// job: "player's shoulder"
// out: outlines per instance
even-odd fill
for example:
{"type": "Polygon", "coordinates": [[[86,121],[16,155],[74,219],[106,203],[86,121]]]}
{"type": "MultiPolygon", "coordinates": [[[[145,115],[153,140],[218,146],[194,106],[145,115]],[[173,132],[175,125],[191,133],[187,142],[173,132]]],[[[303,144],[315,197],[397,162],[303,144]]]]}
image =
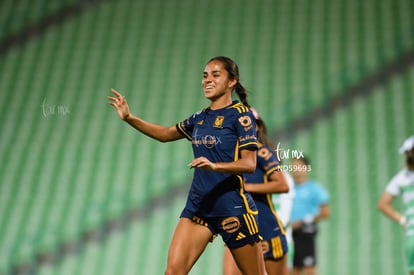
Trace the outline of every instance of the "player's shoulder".
{"type": "Polygon", "coordinates": [[[275,156],[275,154],[271,147],[267,145],[260,142],[258,142],[258,157],[260,157],[268,159],[270,158],[268,157],[272,155],[275,156]]]}
{"type": "Polygon", "coordinates": [[[242,114],[251,113],[250,109],[248,107],[241,103],[237,101],[233,101],[233,103],[225,109],[231,112],[233,112],[237,114],[242,114]]]}
{"type": "Polygon", "coordinates": [[[394,175],[390,181],[390,183],[397,184],[402,184],[400,185],[409,184],[414,184],[414,172],[410,171],[405,168],[403,169],[402,169],[395,175],[394,175]]]}
{"type": "Polygon", "coordinates": [[[316,190],[325,190],[325,187],[318,181],[313,179],[309,179],[308,182],[309,189],[310,188],[316,190]]]}
{"type": "Polygon", "coordinates": [[[203,108],[197,111],[191,115],[191,118],[195,118],[201,115],[207,111],[205,110],[209,109],[206,107],[204,108],[203,108]]]}
{"type": "Polygon", "coordinates": [[[274,149],[270,146],[261,142],[258,142],[258,148],[264,148],[272,152],[274,152],[274,149]]]}

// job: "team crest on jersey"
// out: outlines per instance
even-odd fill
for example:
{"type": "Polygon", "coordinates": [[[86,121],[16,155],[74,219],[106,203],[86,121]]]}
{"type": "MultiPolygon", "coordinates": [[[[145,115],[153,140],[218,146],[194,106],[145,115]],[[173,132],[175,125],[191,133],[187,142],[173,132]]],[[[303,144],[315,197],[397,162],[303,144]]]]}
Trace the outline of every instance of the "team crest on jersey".
{"type": "Polygon", "coordinates": [[[230,217],[223,220],[221,224],[224,231],[229,232],[227,233],[232,233],[236,231],[240,228],[240,222],[239,218],[234,216],[235,217],[230,217]]]}
{"type": "Polygon", "coordinates": [[[205,120],[200,120],[202,121],[198,121],[197,124],[199,125],[203,125],[204,121],[205,120]]]}
{"type": "Polygon", "coordinates": [[[213,127],[218,128],[222,128],[222,127],[224,120],[224,116],[217,116],[213,125],[213,127]]]}

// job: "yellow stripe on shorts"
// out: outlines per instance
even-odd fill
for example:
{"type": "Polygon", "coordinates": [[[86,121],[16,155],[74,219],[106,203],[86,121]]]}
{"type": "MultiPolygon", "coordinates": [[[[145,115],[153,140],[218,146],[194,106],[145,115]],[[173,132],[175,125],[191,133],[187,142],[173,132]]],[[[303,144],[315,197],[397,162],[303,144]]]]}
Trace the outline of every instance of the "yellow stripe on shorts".
{"type": "Polygon", "coordinates": [[[250,234],[253,235],[258,233],[258,227],[253,215],[248,213],[249,214],[243,214],[244,219],[246,223],[250,234]]]}
{"type": "Polygon", "coordinates": [[[282,246],[280,237],[278,236],[279,237],[272,238],[271,243],[272,241],[272,253],[274,258],[277,259],[282,257],[283,255],[283,248],[282,246]]]}

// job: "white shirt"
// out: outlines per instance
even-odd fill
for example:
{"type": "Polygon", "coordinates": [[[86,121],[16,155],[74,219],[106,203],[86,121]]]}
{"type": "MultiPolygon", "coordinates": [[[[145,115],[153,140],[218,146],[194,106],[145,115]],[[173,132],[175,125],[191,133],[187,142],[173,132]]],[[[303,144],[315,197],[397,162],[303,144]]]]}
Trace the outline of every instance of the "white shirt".
{"type": "Polygon", "coordinates": [[[386,187],[385,191],[395,197],[400,196],[400,194],[405,205],[405,215],[407,219],[406,235],[410,236],[414,235],[414,171],[412,171],[407,169],[403,169],[393,177],[390,181],[386,187]]]}
{"type": "Polygon", "coordinates": [[[275,208],[278,216],[281,220],[286,230],[286,236],[289,244],[292,240],[292,230],[290,225],[291,209],[292,211],[293,200],[295,196],[295,185],[293,177],[288,173],[284,172],[285,177],[289,187],[289,192],[280,194],[272,194],[272,201],[275,208]]]}

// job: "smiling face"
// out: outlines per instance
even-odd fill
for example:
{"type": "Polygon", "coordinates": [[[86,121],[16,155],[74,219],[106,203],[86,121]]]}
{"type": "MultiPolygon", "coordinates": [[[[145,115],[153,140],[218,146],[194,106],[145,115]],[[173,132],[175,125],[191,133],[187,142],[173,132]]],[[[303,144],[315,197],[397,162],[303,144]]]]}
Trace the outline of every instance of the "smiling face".
{"type": "Polygon", "coordinates": [[[236,79],[230,79],[229,74],[225,69],[221,61],[216,60],[208,62],[203,73],[202,86],[204,93],[205,97],[213,102],[224,98],[231,101],[231,93],[234,86],[236,85],[237,81],[236,79]]]}

